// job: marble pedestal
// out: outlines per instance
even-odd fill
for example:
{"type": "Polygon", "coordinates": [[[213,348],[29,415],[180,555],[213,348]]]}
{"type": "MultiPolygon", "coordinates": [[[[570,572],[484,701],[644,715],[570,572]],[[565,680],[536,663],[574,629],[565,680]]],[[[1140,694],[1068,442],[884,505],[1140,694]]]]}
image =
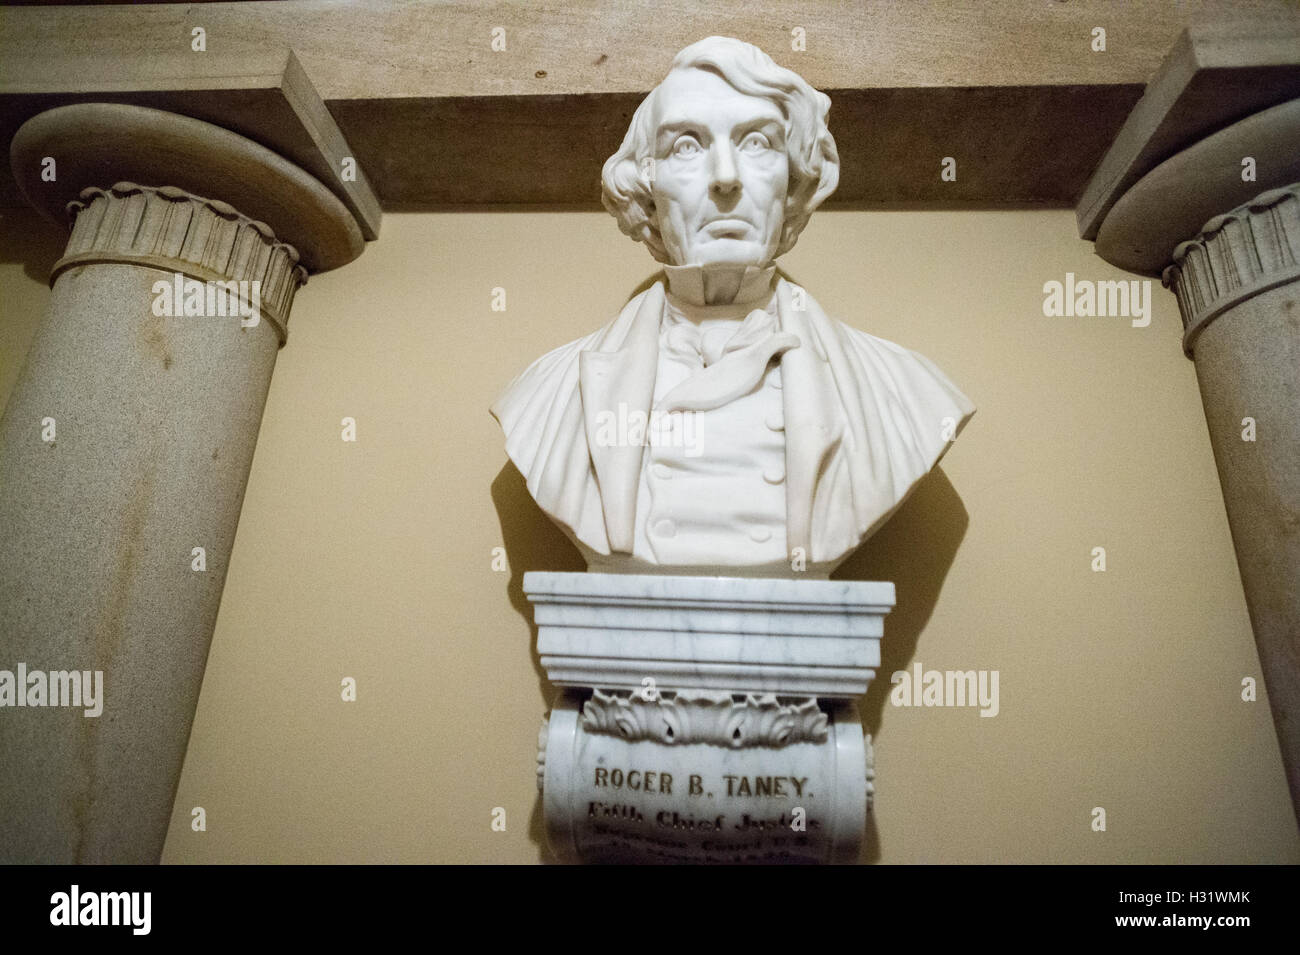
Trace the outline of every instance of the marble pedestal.
{"type": "Polygon", "coordinates": [[[817,863],[857,860],[875,779],[871,752],[854,701],[867,690],[879,664],[884,617],[894,605],[893,583],[567,573],[528,573],[523,587],[535,609],[541,664],[560,691],[539,735],[539,775],[549,847],[561,861],[644,863],[817,863]]]}

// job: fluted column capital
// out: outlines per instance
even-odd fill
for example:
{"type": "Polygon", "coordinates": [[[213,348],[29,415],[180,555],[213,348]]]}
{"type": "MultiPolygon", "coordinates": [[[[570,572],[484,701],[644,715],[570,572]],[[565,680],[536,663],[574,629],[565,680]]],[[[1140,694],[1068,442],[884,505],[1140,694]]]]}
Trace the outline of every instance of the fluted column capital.
{"type": "MultiPolygon", "coordinates": [[[[168,202],[182,200],[177,190],[197,199],[195,224],[214,221],[255,223],[295,250],[304,269],[313,273],[340,267],[356,258],[364,248],[364,237],[354,216],[334,193],[309,173],[266,147],[234,132],[194,118],[160,110],[118,103],[80,103],[52,109],[29,118],[16,132],[9,148],[14,179],[29,202],[53,221],[63,222],[70,202],[90,206],[82,196],[87,187],[110,191],[114,183],[139,184],[154,191],[130,195],[123,208],[165,209],[168,202]]],[[[180,209],[171,212],[172,226],[180,209]]]]}
{"type": "Polygon", "coordinates": [[[1300,181],[1285,187],[1264,192],[1252,200],[1209,220],[1197,236],[1174,247],[1171,264],[1162,273],[1163,284],[1176,294],[1184,327],[1183,349],[1190,358],[1197,337],[1208,324],[1240,302],[1268,290],[1300,279],[1300,181]]]}
{"type": "Polygon", "coordinates": [[[120,181],[109,188],[89,187],[66,206],[73,229],[65,253],[52,269],[50,284],[69,268],[99,263],[122,263],[140,265],[182,275],[204,282],[235,283],[228,291],[246,300],[254,289],[260,316],[274,323],[282,345],[286,339],[288,318],[296,289],[306,282],[307,274],[294,247],[278,240],[268,224],[251,219],[223,201],[200,197],[173,186],[151,187],[120,181]]]}

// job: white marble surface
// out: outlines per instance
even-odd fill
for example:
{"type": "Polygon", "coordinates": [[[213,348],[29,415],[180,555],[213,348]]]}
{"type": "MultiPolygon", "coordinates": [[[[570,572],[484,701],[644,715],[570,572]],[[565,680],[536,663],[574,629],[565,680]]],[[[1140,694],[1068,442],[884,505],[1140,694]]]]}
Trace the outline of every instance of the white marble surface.
{"type": "Polygon", "coordinates": [[[879,663],[885,616],[895,603],[893,583],[816,580],[765,580],[719,577],[532,572],[524,575],[524,591],[534,606],[541,663],[555,685],[641,690],[649,678],[660,690],[717,689],[732,692],[856,699],[865,693],[879,663]]]}
{"type": "Polygon", "coordinates": [[[883,524],[950,447],[976,408],[928,358],[829,317],[808,291],[779,274],[774,260],[793,246],[813,212],[838,184],[839,159],[827,122],[830,99],[749,43],[713,36],[680,51],[664,80],[636,110],[622,146],[603,167],[603,200],[624,233],[646,245],[665,271],[605,326],[538,359],[510,384],[491,409],[506,435],[506,449],[540,506],[580,548],[592,569],[614,571],[824,576],[883,524]]]}
{"type": "Polygon", "coordinates": [[[857,860],[868,810],[868,755],[855,705],[848,702],[827,705],[829,731],[823,743],[801,742],[779,748],[751,747],[731,749],[708,744],[670,745],[648,741],[629,742],[614,736],[587,732],[581,716],[582,693],[568,690],[559,697],[546,725],[542,762],[543,802],[548,844],[559,861],[658,864],[819,863],[857,860]]]}
{"type": "Polygon", "coordinates": [[[755,47],[731,38],[711,37],[680,51],[665,79],[637,109],[621,149],[603,167],[604,202],[624,233],[645,244],[665,271],[608,325],[535,361],[493,405],[511,457],[539,505],[581,549],[591,573],[525,573],[523,589],[534,607],[541,664],[561,692],[539,738],[539,771],[548,839],[557,857],[571,861],[692,862],[824,862],[856,859],[867,812],[871,761],[854,700],[865,694],[879,666],[884,620],[896,600],[893,583],[829,581],[829,572],[886,521],[948,449],[975,407],[927,358],[834,320],[774,266],[838,182],[839,158],[826,121],[831,101],[755,47]]]}

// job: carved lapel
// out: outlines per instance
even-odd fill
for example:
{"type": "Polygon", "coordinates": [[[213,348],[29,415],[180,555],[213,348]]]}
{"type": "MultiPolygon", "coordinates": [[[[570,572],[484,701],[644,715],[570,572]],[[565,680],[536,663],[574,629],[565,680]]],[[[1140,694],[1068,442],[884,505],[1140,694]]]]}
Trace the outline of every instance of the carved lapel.
{"type": "Polygon", "coordinates": [[[629,553],[633,550],[635,514],[644,444],[627,442],[629,431],[638,427],[644,436],[651,407],[658,360],[658,336],[664,308],[664,287],[660,281],[648,290],[626,335],[616,350],[590,350],[579,354],[579,381],[587,443],[600,494],[611,551],[629,553]]]}
{"type": "Polygon", "coordinates": [[[791,299],[796,288],[782,277],[778,283],[778,305],[781,328],[798,336],[802,345],[784,353],[781,360],[786,449],[787,499],[787,549],[802,548],[805,559],[813,560],[812,535],[814,507],[818,481],[822,477],[826,461],[841,441],[844,425],[830,365],[810,319],[811,309],[816,307],[804,292],[803,309],[796,309],[791,299]]]}

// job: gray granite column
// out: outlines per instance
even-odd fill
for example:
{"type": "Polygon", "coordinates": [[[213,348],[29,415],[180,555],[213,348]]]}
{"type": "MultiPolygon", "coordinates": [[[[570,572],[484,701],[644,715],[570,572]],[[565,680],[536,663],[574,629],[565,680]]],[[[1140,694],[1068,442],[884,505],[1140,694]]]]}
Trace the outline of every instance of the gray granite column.
{"type": "Polygon", "coordinates": [[[65,255],[54,267],[49,307],[0,424],[0,671],[79,671],[88,685],[102,673],[102,697],[93,707],[37,705],[31,687],[17,686],[29,705],[0,708],[0,862],[158,862],[166,836],[272,371],[295,293],[307,276],[298,248],[278,239],[271,226],[195,189],[202,180],[292,225],[295,208],[339,216],[339,248],[313,248],[318,269],[360,252],[361,238],[345,208],[313,179],[255,144],[206,123],[138,107],[78,106],[38,116],[13,141],[13,167],[30,200],[42,206],[52,202],[26,172],[51,150],[81,176],[132,170],[151,177],[154,185],[107,181],[80,190],[68,207],[72,230],[65,255]],[[171,295],[177,286],[204,290],[203,301],[171,295]],[[127,125],[118,149],[110,142],[127,125]],[[167,184],[173,174],[190,188],[167,184]]]}
{"type": "Polygon", "coordinates": [[[1176,293],[1185,327],[1184,348],[1194,361],[1240,572],[1293,801],[1300,808],[1300,182],[1268,192],[1208,222],[1198,236],[1177,246],[1163,281],[1176,293]]]}
{"type": "MultiPolygon", "coordinates": [[[[1181,88],[1186,72],[1168,73],[1168,63],[1111,148],[1118,165],[1104,160],[1101,191],[1115,196],[1096,232],[1096,251],[1106,262],[1142,274],[1160,276],[1177,297],[1184,325],[1183,350],[1194,362],[1236,556],[1297,821],[1300,813],[1300,98],[1279,102],[1241,116],[1217,108],[1207,92],[1217,82],[1207,74],[1200,101],[1181,88]],[[1122,166],[1124,178],[1140,170],[1141,176],[1119,194],[1110,184],[1122,166]],[[1169,144],[1187,138],[1187,128],[1202,130],[1201,135],[1168,154],[1169,144]]],[[[1225,66],[1220,81],[1227,104],[1233,102],[1233,69],[1225,66]]],[[[1244,674],[1224,674],[1228,692],[1237,692],[1244,674]]],[[[1249,61],[1254,54],[1239,48],[1223,55],[1249,61]]]]}

